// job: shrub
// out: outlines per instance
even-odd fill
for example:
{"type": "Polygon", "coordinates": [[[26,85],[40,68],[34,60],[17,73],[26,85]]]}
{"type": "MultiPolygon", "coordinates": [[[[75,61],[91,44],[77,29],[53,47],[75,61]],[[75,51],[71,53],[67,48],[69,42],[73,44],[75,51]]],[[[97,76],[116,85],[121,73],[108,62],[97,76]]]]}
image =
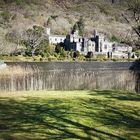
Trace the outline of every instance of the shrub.
{"type": "Polygon", "coordinates": [[[61,51],[61,47],[58,43],[58,45],[56,45],[55,50],[56,53],[60,53],[61,51]]]}
{"type": "Polygon", "coordinates": [[[18,43],[19,42],[16,32],[12,31],[14,32],[10,32],[5,35],[5,39],[10,42],[14,43],[18,43]]]}
{"type": "Polygon", "coordinates": [[[112,35],[112,37],[110,39],[111,42],[120,42],[120,39],[118,38],[114,35],[112,35]]]}
{"type": "Polygon", "coordinates": [[[85,56],[81,55],[78,57],[78,60],[83,61],[85,60],[85,56]]]}
{"type": "Polygon", "coordinates": [[[53,56],[49,56],[51,57],[48,57],[48,61],[56,61],[57,59],[57,58],[53,56]]]}
{"type": "Polygon", "coordinates": [[[96,59],[100,60],[98,61],[104,61],[102,60],[106,59],[106,55],[102,54],[98,54],[97,56],[96,54],[96,59]]]}
{"type": "Polygon", "coordinates": [[[58,15],[51,15],[51,19],[55,20],[55,22],[58,17],[58,15]]]}
{"type": "Polygon", "coordinates": [[[9,22],[10,18],[11,20],[12,14],[8,11],[4,11],[0,13],[0,15],[3,19],[4,21],[9,22]]]}
{"type": "Polygon", "coordinates": [[[76,58],[80,56],[80,52],[79,51],[75,51],[73,54],[73,58],[76,58]]]}
{"type": "Polygon", "coordinates": [[[136,50],[135,53],[137,57],[140,57],[140,50],[136,50]]]}
{"type": "Polygon", "coordinates": [[[52,22],[50,21],[52,20],[50,16],[44,24],[45,27],[47,27],[51,26],[52,22]]]}
{"type": "Polygon", "coordinates": [[[68,56],[67,55],[66,51],[62,48],[60,54],[60,56],[64,58],[68,56]]]}
{"type": "Polygon", "coordinates": [[[86,58],[92,58],[93,56],[93,52],[88,52],[86,56],[86,58]]]}
{"type": "Polygon", "coordinates": [[[101,13],[103,13],[107,15],[109,14],[108,9],[106,6],[102,6],[98,5],[98,7],[101,13]]]}

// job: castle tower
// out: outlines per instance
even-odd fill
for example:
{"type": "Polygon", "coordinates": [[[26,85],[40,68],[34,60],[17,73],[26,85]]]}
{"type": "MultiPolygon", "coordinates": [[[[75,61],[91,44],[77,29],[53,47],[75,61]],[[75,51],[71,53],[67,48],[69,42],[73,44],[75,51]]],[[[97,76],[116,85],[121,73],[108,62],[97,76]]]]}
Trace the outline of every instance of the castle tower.
{"type": "Polygon", "coordinates": [[[99,36],[98,45],[98,51],[101,52],[102,52],[104,41],[104,36],[102,35],[99,36]]]}
{"type": "Polygon", "coordinates": [[[95,41],[95,45],[96,43],[95,47],[95,51],[98,52],[102,52],[104,43],[104,36],[102,35],[97,35],[97,33],[95,39],[94,37],[95,41]]]}
{"type": "Polygon", "coordinates": [[[97,30],[94,30],[93,34],[94,38],[98,35],[97,30]]]}

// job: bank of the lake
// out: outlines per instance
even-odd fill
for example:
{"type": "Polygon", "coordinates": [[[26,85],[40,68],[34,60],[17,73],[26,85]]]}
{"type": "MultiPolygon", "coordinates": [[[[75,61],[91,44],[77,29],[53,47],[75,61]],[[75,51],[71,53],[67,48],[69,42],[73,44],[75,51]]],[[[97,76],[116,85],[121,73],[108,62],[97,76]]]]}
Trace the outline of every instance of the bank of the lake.
{"type": "Polygon", "coordinates": [[[85,89],[89,90],[98,89],[116,89],[134,91],[139,91],[140,83],[139,81],[140,77],[140,62],[6,62],[7,66],[7,68],[0,71],[0,91],[21,91],[52,90],[80,90],[85,89]]]}

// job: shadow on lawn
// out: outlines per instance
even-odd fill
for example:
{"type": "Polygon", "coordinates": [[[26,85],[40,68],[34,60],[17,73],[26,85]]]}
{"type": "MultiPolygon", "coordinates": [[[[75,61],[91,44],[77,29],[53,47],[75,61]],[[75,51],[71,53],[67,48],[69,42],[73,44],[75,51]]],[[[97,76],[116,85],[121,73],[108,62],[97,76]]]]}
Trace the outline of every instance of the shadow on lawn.
{"type": "Polygon", "coordinates": [[[95,90],[95,92],[90,91],[89,93],[90,95],[99,96],[105,96],[105,98],[112,98],[120,100],[135,101],[140,101],[140,94],[136,94],[135,92],[135,94],[131,92],[117,91],[113,90],[115,91],[111,90],[113,91],[109,90],[95,90]]]}
{"type": "MultiPolygon", "coordinates": [[[[104,102],[97,99],[92,98],[88,99],[79,99],[80,101],[73,105],[70,105],[71,102],[75,102],[73,100],[51,99],[50,100],[36,99],[37,98],[32,99],[28,98],[27,100],[23,101],[18,101],[10,99],[8,100],[4,98],[0,100],[0,138],[3,138],[5,140],[11,140],[20,139],[18,140],[27,139],[37,139],[60,140],[68,138],[75,139],[86,140],[90,140],[94,138],[97,138],[101,140],[111,139],[112,140],[125,140],[129,139],[129,136],[120,136],[110,132],[104,131],[94,126],[89,127],[89,124],[81,123],[78,119],[86,118],[91,119],[105,126],[109,125],[113,128],[116,128],[116,131],[119,127],[134,128],[140,128],[140,120],[134,118],[129,110],[124,110],[127,108],[116,107],[113,102],[109,101],[104,102]],[[14,136],[15,133],[19,134],[16,136],[14,136]],[[74,107],[78,104],[77,108],[74,107]]],[[[113,93],[110,93],[110,97],[111,95],[113,93]]]]}
{"type": "MultiPolygon", "coordinates": [[[[122,91],[111,91],[107,90],[101,91],[96,90],[96,92],[90,92],[90,95],[92,95],[96,97],[103,96],[105,97],[104,100],[101,101],[100,99],[96,98],[91,99],[89,100],[90,104],[93,104],[100,108],[100,107],[105,109],[101,110],[96,115],[96,116],[102,124],[107,125],[114,125],[118,127],[118,129],[120,125],[121,126],[129,128],[136,128],[140,129],[140,108],[138,108],[134,106],[127,105],[119,103],[117,105],[117,101],[121,101],[119,102],[126,101],[130,101],[130,105],[131,103],[131,101],[140,101],[140,95],[138,94],[131,93],[127,93],[127,94],[122,91]],[[114,100],[115,98],[115,102],[114,100]]],[[[132,104],[136,105],[133,103],[132,103],[132,104]]],[[[91,116],[91,113],[90,114],[91,116]]],[[[94,117],[94,114],[93,115],[94,117]]]]}

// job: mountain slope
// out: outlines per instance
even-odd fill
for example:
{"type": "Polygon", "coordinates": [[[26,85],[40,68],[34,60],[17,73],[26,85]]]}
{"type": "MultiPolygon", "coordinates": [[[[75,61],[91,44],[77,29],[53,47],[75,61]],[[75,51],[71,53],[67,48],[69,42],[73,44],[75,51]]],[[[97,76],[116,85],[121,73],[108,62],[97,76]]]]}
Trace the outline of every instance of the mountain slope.
{"type": "Polygon", "coordinates": [[[17,46],[18,39],[22,38],[23,32],[28,28],[35,24],[43,26],[47,25],[52,29],[52,33],[59,34],[67,34],[71,29],[77,20],[82,16],[84,20],[85,24],[85,34],[92,34],[94,29],[98,29],[98,32],[104,33],[110,38],[114,37],[118,40],[127,41],[133,40],[131,35],[132,31],[130,26],[125,23],[125,21],[120,14],[126,9],[125,1],[115,0],[115,3],[112,3],[112,0],[85,0],[87,1],[81,0],[40,0],[42,1],[36,0],[0,0],[0,47],[8,48],[4,51],[11,51],[17,47],[23,47],[19,45],[17,46]]]}

